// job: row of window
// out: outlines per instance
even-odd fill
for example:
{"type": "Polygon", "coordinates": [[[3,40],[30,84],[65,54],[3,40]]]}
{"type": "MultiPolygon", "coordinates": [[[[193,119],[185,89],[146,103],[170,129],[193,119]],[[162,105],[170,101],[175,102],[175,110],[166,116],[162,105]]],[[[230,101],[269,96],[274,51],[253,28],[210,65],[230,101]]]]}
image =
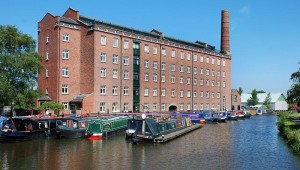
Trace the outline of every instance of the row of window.
{"type": "MultiPolygon", "coordinates": [[[[208,98],[215,98],[215,92],[211,92],[211,93],[208,91],[206,91],[206,95],[205,97],[208,98]]],[[[152,92],[152,96],[156,97],[158,95],[158,91],[157,89],[153,89],[152,92]]],[[[150,95],[149,93],[149,89],[147,88],[145,88],[144,91],[144,96],[148,96],[150,95]]],[[[174,89],[171,90],[171,95],[172,97],[176,97],[176,90],[174,89]]],[[[182,98],[184,97],[184,90],[180,90],[179,93],[179,97],[182,98]]],[[[188,90],[186,92],[186,97],[189,98],[191,97],[191,92],[192,91],[188,90]]],[[[166,96],[166,89],[162,89],[161,92],[161,96],[166,96]]],[[[199,97],[202,98],[204,98],[204,93],[203,91],[200,91],[199,97]]],[[[197,98],[197,93],[199,93],[195,90],[194,92],[193,90],[193,97],[196,98],[197,98]]],[[[216,98],[220,98],[220,92],[217,92],[216,94],[216,98]]]]}

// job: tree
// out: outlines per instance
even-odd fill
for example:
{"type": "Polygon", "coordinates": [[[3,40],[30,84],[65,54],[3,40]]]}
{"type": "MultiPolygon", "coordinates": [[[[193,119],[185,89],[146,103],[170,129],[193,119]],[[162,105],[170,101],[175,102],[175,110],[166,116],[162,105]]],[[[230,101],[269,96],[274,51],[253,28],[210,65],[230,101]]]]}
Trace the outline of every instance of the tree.
{"type": "Polygon", "coordinates": [[[9,105],[19,107],[30,107],[40,93],[35,88],[38,74],[43,68],[41,62],[43,57],[36,52],[35,53],[36,43],[34,39],[28,35],[21,32],[14,26],[9,25],[5,26],[0,25],[0,105],[9,105]]]}
{"type": "MultiPolygon", "coordinates": [[[[292,104],[297,103],[299,108],[300,104],[300,67],[299,67],[298,71],[295,72],[291,74],[291,78],[289,79],[293,81],[293,83],[291,87],[292,88],[287,91],[287,99],[290,104],[292,104]]],[[[300,62],[298,63],[299,65],[300,63],[300,62]]]]}
{"type": "Polygon", "coordinates": [[[48,102],[41,103],[43,104],[38,108],[41,110],[54,110],[57,115],[59,111],[59,110],[64,109],[64,106],[61,104],[57,104],[57,103],[53,101],[50,101],[48,102]]]}
{"type": "Polygon", "coordinates": [[[239,86],[238,93],[241,95],[243,93],[243,89],[240,87],[239,86]]]}
{"type": "Polygon", "coordinates": [[[248,105],[250,106],[254,106],[258,104],[257,92],[255,88],[253,91],[252,89],[251,96],[247,101],[248,105]]]}
{"type": "Polygon", "coordinates": [[[263,90],[258,90],[257,93],[267,93],[263,90]]]}
{"type": "Polygon", "coordinates": [[[270,93],[268,93],[266,98],[265,99],[263,104],[266,108],[267,109],[271,109],[271,97],[270,93]]]}

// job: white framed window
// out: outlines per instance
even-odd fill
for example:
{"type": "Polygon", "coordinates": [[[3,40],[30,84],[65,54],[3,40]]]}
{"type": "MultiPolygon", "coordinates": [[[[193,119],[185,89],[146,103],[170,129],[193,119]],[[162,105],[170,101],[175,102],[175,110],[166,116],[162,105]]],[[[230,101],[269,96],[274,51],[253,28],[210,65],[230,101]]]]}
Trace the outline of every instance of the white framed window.
{"type": "Polygon", "coordinates": [[[144,112],[150,111],[149,110],[149,104],[148,103],[144,103],[143,106],[143,108],[144,112]]]}
{"type": "Polygon", "coordinates": [[[46,61],[50,60],[49,59],[49,52],[47,50],[46,55],[46,61]]]}
{"type": "Polygon", "coordinates": [[[194,78],[193,83],[195,85],[197,85],[197,78],[194,78]]]}
{"type": "Polygon", "coordinates": [[[149,68],[149,61],[147,60],[144,61],[144,66],[145,68],[149,68]]]}
{"type": "Polygon", "coordinates": [[[100,62],[106,62],[106,53],[101,53],[100,56],[100,62]]]}
{"type": "Polygon", "coordinates": [[[165,75],[162,75],[161,78],[161,82],[165,82],[165,75]]]}
{"type": "Polygon", "coordinates": [[[223,60],[222,65],[225,66],[226,66],[226,62],[227,61],[223,60]]]}
{"type": "Polygon", "coordinates": [[[118,70],[117,69],[113,69],[113,78],[116,79],[118,78],[118,70]]]}
{"type": "Polygon", "coordinates": [[[209,104],[207,102],[206,106],[206,110],[207,110],[211,109],[209,108],[209,104]]]}
{"type": "Polygon", "coordinates": [[[112,103],[112,112],[118,112],[119,111],[118,108],[118,103],[112,103]]]}
{"type": "MultiPolygon", "coordinates": [[[[129,49],[129,41],[128,40],[124,40],[124,47],[125,51],[127,49],[129,49]]],[[[127,104],[128,104],[128,103],[127,102],[127,104]]]]}
{"type": "Polygon", "coordinates": [[[223,86],[225,89],[226,85],[226,82],[224,80],[223,82],[223,86]]]}
{"type": "Polygon", "coordinates": [[[215,80],[212,80],[211,85],[213,88],[215,84],[215,80]]]}
{"type": "Polygon", "coordinates": [[[112,89],[112,95],[117,95],[117,86],[113,86],[112,89]]]}
{"type": "Polygon", "coordinates": [[[62,54],[62,59],[69,59],[69,50],[67,49],[63,49],[62,54]]]}
{"type": "Polygon", "coordinates": [[[194,97],[196,98],[197,96],[197,91],[194,91],[193,96],[194,97]]]}
{"type": "Polygon", "coordinates": [[[48,88],[45,89],[45,94],[48,95],[48,88]]]}
{"type": "Polygon", "coordinates": [[[218,71],[217,74],[218,77],[220,77],[220,71],[218,71]]]}
{"type": "Polygon", "coordinates": [[[165,96],[166,92],[166,89],[162,89],[161,92],[161,96],[165,96]]]}
{"type": "Polygon", "coordinates": [[[129,58],[130,57],[126,56],[124,58],[124,65],[129,65],[129,58]]]}
{"type": "Polygon", "coordinates": [[[217,65],[220,65],[220,59],[217,60],[217,65]]]}
{"type": "Polygon", "coordinates": [[[140,47],[139,48],[139,43],[133,43],[133,48],[135,49],[139,49],[140,47]]]}
{"type": "Polygon", "coordinates": [[[172,75],[171,79],[171,83],[175,83],[175,75],[172,75]]]}
{"type": "Polygon", "coordinates": [[[215,63],[215,59],[213,57],[211,60],[212,65],[216,64],[215,63]]]}
{"type": "Polygon", "coordinates": [[[212,109],[216,108],[215,107],[214,103],[213,105],[212,103],[212,109]]]}
{"type": "Polygon", "coordinates": [[[191,91],[189,89],[187,92],[187,97],[190,98],[191,96],[191,91]]]}
{"type": "Polygon", "coordinates": [[[175,57],[175,51],[176,50],[172,49],[171,56],[174,57],[175,57]]]}
{"type": "Polygon", "coordinates": [[[182,64],[180,67],[180,72],[184,72],[184,66],[182,64]]]}
{"type": "Polygon", "coordinates": [[[220,81],[218,81],[218,87],[220,87],[220,81]]]}
{"type": "Polygon", "coordinates": [[[146,73],[144,75],[144,81],[149,81],[149,75],[150,74],[146,73]]]}
{"type": "Polygon", "coordinates": [[[184,91],[182,90],[180,90],[180,97],[183,98],[184,96],[184,91]]]}
{"type": "Polygon", "coordinates": [[[106,103],[105,102],[101,102],[100,105],[99,111],[101,112],[105,112],[106,108],[106,103]]]}
{"type": "Polygon", "coordinates": [[[157,103],[153,103],[153,111],[157,111],[157,103]]]}
{"type": "Polygon", "coordinates": [[[187,73],[191,73],[191,67],[189,66],[187,66],[187,73]]]}
{"type": "Polygon", "coordinates": [[[129,110],[129,103],[124,103],[124,109],[122,109],[126,112],[130,111],[129,110]]]}
{"type": "Polygon", "coordinates": [[[153,74],[153,82],[157,82],[157,74],[153,74]]]}
{"type": "Polygon", "coordinates": [[[153,89],[153,96],[157,96],[157,89],[153,89]]]}
{"type": "Polygon", "coordinates": [[[166,49],[164,48],[162,48],[161,53],[163,56],[166,56],[166,49]]]}
{"type": "Polygon", "coordinates": [[[100,71],[100,77],[106,77],[106,68],[101,68],[100,71]]]}
{"type": "Polygon", "coordinates": [[[100,88],[100,95],[106,95],[106,86],[105,85],[101,85],[100,88]]]}
{"type": "Polygon", "coordinates": [[[223,71],[222,76],[225,77],[225,71],[223,71]]]}
{"type": "Polygon", "coordinates": [[[182,103],[180,103],[179,110],[183,111],[184,107],[184,104],[182,103]]]}
{"type": "Polygon", "coordinates": [[[62,103],[64,110],[68,110],[68,102],[64,102],[62,103]]]}
{"type": "Polygon", "coordinates": [[[187,53],[187,60],[190,60],[191,56],[191,54],[189,53],[187,53]]]}
{"type": "Polygon", "coordinates": [[[200,91],[200,97],[203,98],[203,91],[200,91]]]}
{"type": "Polygon", "coordinates": [[[195,76],[197,73],[197,67],[194,67],[193,70],[195,76]]]}
{"type": "Polygon", "coordinates": [[[203,86],[203,79],[200,79],[200,85],[203,86]]]}
{"type": "Polygon", "coordinates": [[[106,45],[106,40],[107,42],[106,36],[102,35],[101,36],[100,41],[101,45],[106,45]]]}
{"type": "Polygon", "coordinates": [[[200,70],[200,74],[203,75],[203,71],[204,72],[202,67],[200,70]]]}
{"type": "Polygon", "coordinates": [[[206,94],[206,98],[209,98],[210,96],[209,91],[207,91],[206,94]]]}
{"type": "Polygon", "coordinates": [[[48,35],[46,38],[46,44],[50,43],[49,42],[49,38],[50,39],[48,35]]]}
{"type": "Polygon", "coordinates": [[[191,81],[189,76],[187,79],[187,84],[190,84],[190,80],[191,81]]]}
{"type": "Polygon", "coordinates": [[[209,80],[207,78],[206,85],[207,86],[211,85],[210,84],[209,80]]]}
{"type": "Polygon", "coordinates": [[[144,90],[144,96],[148,96],[149,94],[149,90],[150,89],[146,88],[144,90]]]}
{"type": "Polygon", "coordinates": [[[193,108],[193,110],[197,110],[197,103],[194,103],[193,108]]]}
{"type": "Polygon", "coordinates": [[[217,93],[217,98],[220,98],[220,92],[217,93]]]}
{"type": "Polygon", "coordinates": [[[153,48],[153,54],[157,54],[158,52],[157,47],[155,45],[153,48]]]}
{"type": "Polygon", "coordinates": [[[208,69],[206,69],[206,75],[209,76],[210,74],[210,70],[208,69]]]}
{"type": "Polygon", "coordinates": [[[113,47],[116,47],[114,48],[118,47],[118,38],[113,38],[113,47]]]}
{"type": "Polygon", "coordinates": [[[157,61],[154,61],[153,64],[153,69],[157,69],[158,68],[158,64],[157,61]]]}
{"type": "Polygon", "coordinates": [[[118,64],[118,56],[114,54],[112,58],[112,61],[114,64],[118,64]]]}
{"type": "Polygon", "coordinates": [[[144,48],[144,52],[147,53],[149,53],[149,45],[147,44],[145,44],[144,48]]]}
{"type": "Polygon", "coordinates": [[[49,76],[49,69],[47,67],[45,70],[45,77],[48,78],[49,76]]]}
{"type": "Polygon", "coordinates": [[[212,70],[211,75],[214,76],[215,76],[215,72],[216,71],[212,70]]]}
{"type": "Polygon", "coordinates": [[[62,76],[64,77],[68,77],[69,75],[68,67],[63,67],[62,70],[62,76]]]}
{"type": "Polygon", "coordinates": [[[129,79],[129,71],[124,71],[124,79],[129,79]]]}
{"type": "Polygon", "coordinates": [[[187,103],[187,110],[191,110],[191,104],[189,103],[187,103]]]}
{"type": "Polygon", "coordinates": [[[206,63],[208,64],[210,61],[209,57],[206,58],[206,63]]]}
{"type": "Polygon", "coordinates": [[[69,42],[69,34],[65,33],[62,35],[62,41],[69,42]]]}
{"type": "Polygon", "coordinates": [[[197,59],[197,56],[196,54],[192,57],[195,59],[193,59],[196,63],[197,59]]]}
{"type": "Polygon", "coordinates": [[[125,86],[123,90],[124,94],[125,95],[129,95],[129,87],[125,86]]]}
{"type": "Polygon", "coordinates": [[[211,94],[211,98],[214,98],[215,93],[213,91],[211,94]]]}
{"type": "Polygon", "coordinates": [[[183,84],[183,77],[180,77],[180,84],[183,84]]]}
{"type": "Polygon", "coordinates": [[[163,103],[161,105],[161,110],[164,111],[166,110],[166,105],[167,104],[163,103]]]}
{"type": "Polygon", "coordinates": [[[63,84],[62,87],[62,94],[68,94],[68,85],[67,84],[63,84]]]}
{"type": "Polygon", "coordinates": [[[175,89],[172,89],[171,92],[171,96],[174,97],[175,97],[175,89]]]}
{"type": "Polygon", "coordinates": [[[200,56],[200,62],[203,62],[203,56],[200,56]]]}
{"type": "Polygon", "coordinates": [[[182,59],[183,61],[184,57],[184,52],[180,52],[180,59],[182,59]]]}
{"type": "Polygon", "coordinates": [[[175,64],[171,64],[171,71],[173,71],[174,73],[175,69],[175,64]]]}
{"type": "Polygon", "coordinates": [[[165,70],[166,68],[166,64],[163,62],[161,65],[161,70],[165,70]]]}

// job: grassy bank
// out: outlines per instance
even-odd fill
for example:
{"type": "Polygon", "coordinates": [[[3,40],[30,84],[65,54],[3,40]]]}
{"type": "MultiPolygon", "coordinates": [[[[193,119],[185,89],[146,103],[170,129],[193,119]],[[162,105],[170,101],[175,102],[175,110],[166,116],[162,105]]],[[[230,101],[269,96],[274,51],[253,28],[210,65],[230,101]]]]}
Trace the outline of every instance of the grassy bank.
{"type": "Polygon", "coordinates": [[[299,154],[300,154],[300,114],[295,112],[289,113],[291,112],[279,112],[278,115],[277,119],[278,119],[277,123],[280,135],[286,140],[287,144],[291,147],[293,151],[299,154]]]}

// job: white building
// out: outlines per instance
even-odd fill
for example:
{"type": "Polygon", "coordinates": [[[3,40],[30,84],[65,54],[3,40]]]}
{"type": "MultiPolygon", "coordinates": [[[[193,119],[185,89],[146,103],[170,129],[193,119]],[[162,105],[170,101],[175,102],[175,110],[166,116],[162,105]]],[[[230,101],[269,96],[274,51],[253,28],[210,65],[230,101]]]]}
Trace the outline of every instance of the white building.
{"type": "MultiPolygon", "coordinates": [[[[276,110],[274,111],[284,110],[288,110],[288,105],[286,101],[286,97],[281,93],[270,93],[271,101],[271,109],[276,110]]],[[[268,94],[269,93],[259,93],[257,94],[258,100],[258,104],[256,105],[257,107],[258,108],[262,106],[268,94]]],[[[245,94],[245,93],[241,95],[241,103],[242,107],[249,106],[247,105],[247,101],[251,96],[251,94],[245,94]]]]}

